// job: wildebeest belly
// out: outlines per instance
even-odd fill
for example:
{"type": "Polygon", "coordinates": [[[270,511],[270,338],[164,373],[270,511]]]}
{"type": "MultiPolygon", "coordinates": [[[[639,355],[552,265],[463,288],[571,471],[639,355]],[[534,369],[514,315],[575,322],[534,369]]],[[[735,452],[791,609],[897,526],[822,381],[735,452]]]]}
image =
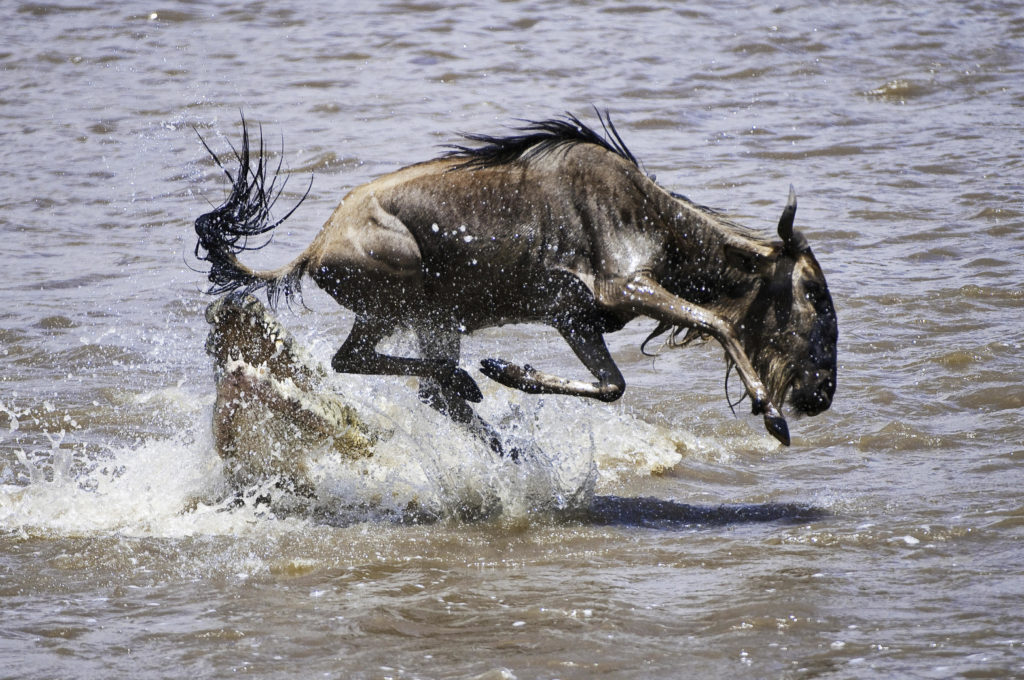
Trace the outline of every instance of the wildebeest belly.
{"type": "Polygon", "coordinates": [[[556,323],[559,317],[594,315],[597,307],[585,264],[543,255],[535,244],[522,237],[514,236],[480,243],[465,241],[457,244],[448,239],[434,247],[432,243],[421,244],[422,270],[422,292],[428,308],[441,311],[469,330],[495,325],[522,322],[556,323]]]}
{"type": "Polygon", "coordinates": [[[448,315],[468,330],[507,323],[539,322],[559,325],[560,318],[601,317],[594,296],[594,257],[593,225],[586,226],[586,215],[560,183],[551,181],[550,173],[525,174],[514,168],[496,168],[459,172],[443,172],[428,178],[416,173],[407,181],[398,181],[375,194],[382,208],[405,226],[417,244],[420,259],[422,292],[429,313],[448,315]]]}

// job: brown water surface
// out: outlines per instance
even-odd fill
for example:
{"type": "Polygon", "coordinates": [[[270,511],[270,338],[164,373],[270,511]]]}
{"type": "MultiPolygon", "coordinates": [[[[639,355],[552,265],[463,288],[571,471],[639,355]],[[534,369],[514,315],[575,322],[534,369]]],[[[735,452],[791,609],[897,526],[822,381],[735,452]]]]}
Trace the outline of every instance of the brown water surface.
{"type": "MultiPolygon", "coordinates": [[[[0,9],[0,294],[0,675],[5,677],[514,678],[1024,678],[1024,146],[1024,14],[1016,3],[989,1],[796,3],[628,2],[170,2],[159,3],[5,3],[0,9]],[[790,423],[795,445],[782,449],[743,408],[729,414],[718,347],[666,350],[654,361],[637,351],[652,322],[633,324],[608,339],[630,386],[617,405],[515,394],[483,379],[486,417],[541,452],[521,467],[503,462],[420,405],[406,379],[340,377],[339,388],[396,424],[395,443],[372,470],[328,470],[317,510],[288,514],[218,503],[224,481],[209,433],[214,384],[204,345],[204,276],[194,270],[192,221],[226,194],[226,181],[202,150],[193,126],[221,152],[238,139],[241,110],[296,176],[283,200],[294,200],[314,173],[310,197],[252,264],[285,263],[306,244],[346,190],[391,169],[434,156],[461,131],[501,133],[517,121],[574,112],[596,125],[594,106],[609,109],[628,145],[660,183],[765,231],[775,225],[791,182],[801,197],[797,217],[827,275],[840,320],[839,387],[830,412],[790,423]],[[412,500],[434,521],[415,522],[401,511],[412,500]]],[[[463,366],[495,354],[573,376],[583,374],[556,333],[536,327],[508,327],[468,339],[463,366]]],[[[309,284],[306,305],[282,311],[281,320],[326,362],[352,318],[309,284]]]]}

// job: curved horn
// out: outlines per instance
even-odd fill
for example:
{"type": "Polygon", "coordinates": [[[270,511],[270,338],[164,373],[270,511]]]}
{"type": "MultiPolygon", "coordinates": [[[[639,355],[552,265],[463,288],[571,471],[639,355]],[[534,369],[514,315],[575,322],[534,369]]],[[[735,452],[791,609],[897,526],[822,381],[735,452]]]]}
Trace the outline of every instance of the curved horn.
{"type": "Polygon", "coordinates": [[[794,230],[794,221],[797,205],[797,201],[794,187],[791,183],[789,190],[789,196],[778,225],[778,235],[787,246],[793,242],[794,230]]]}

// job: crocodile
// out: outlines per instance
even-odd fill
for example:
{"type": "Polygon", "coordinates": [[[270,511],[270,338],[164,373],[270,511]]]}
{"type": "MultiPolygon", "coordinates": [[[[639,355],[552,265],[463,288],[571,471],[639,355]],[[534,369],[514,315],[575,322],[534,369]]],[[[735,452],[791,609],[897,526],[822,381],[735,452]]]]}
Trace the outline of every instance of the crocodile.
{"type": "Polygon", "coordinates": [[[271,482],[301,495],[313,495],[316,485],[312,463],[324,454],[351,460],[372,457],[376,443],[388,435],[384,428],[370,424],[344,396],[332,390],[327,383],[327,373],[255,296],[249,295],[225,295],[208,306],[204,315],[211,328],[206,343],[206,352],[213,357],[216,388],[212,428],[216,451],[224,462],[226,478],[236,491],[271,482]]]}

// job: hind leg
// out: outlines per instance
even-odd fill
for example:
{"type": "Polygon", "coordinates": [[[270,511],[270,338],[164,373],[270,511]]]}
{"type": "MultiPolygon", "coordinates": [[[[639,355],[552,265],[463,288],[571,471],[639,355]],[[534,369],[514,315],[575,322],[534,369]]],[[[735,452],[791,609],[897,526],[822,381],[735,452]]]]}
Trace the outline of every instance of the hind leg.
{"type": "Polygon", "coordinates": [[[477,402],[482,401],[482,395],[475,381],[465,370],[458,368],[455,361],[447,359],[395,357],[376,352],[376,345],[395,329],[396,323],[377,317],[358,317],[349,335],[332,360],[331,365],[334,370],[341,373],[414,376],[433,380],[462,399],[477,402]]]}
{"type": "MultiPolygon", "coordinates": [[[[419,398],[425,403],[457,423],[466,427],[494,451],[503,457],[508,455],[515,461],[518,457],[516,450],[506,454],[499,435],[490,424],[478,415],[462,394],[451,386],[432,378],[428,378],[420,381],[419,398]]],[[[460,352],[460,336],[454,328],[439,328],[435,326],[427,330],[422,328],[417,330],[417,335],[424,359],[446,365],[457,362],[460,352]]]]}
{"type": "Polygon", "coordinates": [[[386,355],[377,352],[376,346],[401,324],[413,321],[416,309],[422,308],[422,263],[417,243],[403,223],[382,208],[375,198],[371,197],[352,214],[337,212],[318,237],[314,255],[307,267],[313,280],[343,306],[355,311],[357,318],[351,332],[332,360],[334,371],[347,373],[414,376],[435,380],[461,397],[476,402],[483,399],[478,387],[468,373],[457,367],[458,352],[453,356],[411,358],[386,355]]]}
{"type": "Polygon", "coordinates": [[[464,426],[475,436],[485,443],[493,451],[503,457],[507,455],[514,460],[518,460],[518,454],[516,450],[506,453],[500,435],[489,423],[479,416],[466,400],[439,384],[434,379],[425,379],[420,382],[419,397],[423,402],[457,423],[464,426]]]}

